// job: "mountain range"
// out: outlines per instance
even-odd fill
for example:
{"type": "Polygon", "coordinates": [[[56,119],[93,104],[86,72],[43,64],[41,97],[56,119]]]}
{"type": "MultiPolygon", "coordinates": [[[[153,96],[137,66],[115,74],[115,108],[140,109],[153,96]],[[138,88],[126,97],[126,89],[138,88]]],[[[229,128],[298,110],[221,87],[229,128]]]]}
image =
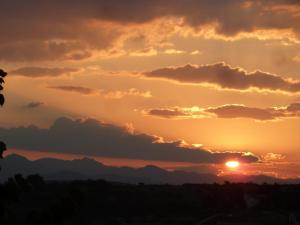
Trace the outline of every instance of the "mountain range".
{"type": "Polygon", "coordinates": [[[32,174],[39,174],[47,180],[75,180],[98,179],[102,179],[110,181],[129,183],[163,184],[203,183],[224,183],[225,181],[234,182],[272,183],[300,183],[300,179],[280,179],[273,177],[261,175],[254,175],[250,176],[242,175],[234,175],[218,176],[214,174],[190,172],[177,170],[170,171],[151,165],[139,168],[107,166],[93,159],[86,158],[71,160],[66,160],[51,158],[44,158],[32,161],[22,156],[16,154],[12,154],[5,157],[1,162],[2,169],[0,173],[0,181],[2,182],[19,173],[25,176],[32,174]]]}

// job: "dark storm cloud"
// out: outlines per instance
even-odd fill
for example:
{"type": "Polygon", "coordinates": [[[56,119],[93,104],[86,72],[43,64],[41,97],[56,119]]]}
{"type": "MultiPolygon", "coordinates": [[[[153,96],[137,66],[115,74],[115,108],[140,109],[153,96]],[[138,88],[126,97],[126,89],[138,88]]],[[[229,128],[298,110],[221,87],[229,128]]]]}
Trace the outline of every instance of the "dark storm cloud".
{"type": "Polygon", "coordinates": [[[74,86],[66,85],[64,86],[49,86],[48,88],[64,91],[69,92],[74,92],[86,95],[94,94],[97,93],[97,90],[91,88],[80,86],[74,86]]]}
{"type": "Polygon", "coordinates": [[[0,28],[2,32],[0,38],[0,59],[13,61],[36,60],[82,59],[91,56],[93,49],[101,50],[109,48],[124,32],[119,29],[111,28],[107,25],[98,28],[99,22],[111,22],[115,24],[143,24],[163,17],[182,18],[185,25],[196,28],[209,24],[214,24],[217,33],[226,36],[234,36],[241,32],[250,32],[263,29],[282,29],[291,30],[299,36],[300,32],[299,15],[299,1],[277,0],[257,0],[249,1],[229,0],[225,1],[215,0],[154,0],[150,1],[142,0],[84,0],[75,0],[71,1],[65,0],[29,0],[25,1],[15,0],[1,0],[0,28]]]}
{"type": "Polygon", "coordinates": [[[31,109],[40,107],[44,105],[46,103],[42,102],[32,102],[28,103],[25,107],[31,109]]]}
{"type": "Polygon", "coordinates": [[[50,128],[46,129],[42,129],[34,126],[14,128],[0,128],[0,136],[5,142],[9,143],[9,147],[13,148],[26,149],[36,151],[42,151],[91,155],[96,156],[124,158],[132,159],[149,160],[174,161],[200,163],[221,163],[228,159],[235,158],[247,162],[254,162],[259,159],[255,156],[250,154],[246,154],[238,152],[212,152],[201,149],[197,149],[183,145],[182,141],[170,142],[164,142],[161,138],[141,133],[133,133],[124,128],[109,124],[105,124],[95,120],[90,119],[86,120],[73,120],[65,118],[58,118],[50,128]]]}
{"type": "Polygon", "coordinates": [[[252,107],[248,107],[243,105],[233,104],[229,104],[216,107],[201,108],[197,107],[189,108],[179,108],[181,107],[165,108],[151,109],[145,112],[147,115],[171,119],[186,119],[209,118],[215,116],[222,118],[226,118],[230,119],[237,118],[248,118],[261,121],[267,121],[286,118],[293,118],[300,117],[300,103],[293,103],[285,107],[261,108],[252,107]]]}
{"type": "Polygon", "coordinates": [[[71,74],[72,73],[79,72],[80,70],[76,68],[53,68],[35,67],[23,67],[10,72],[8,72],[12,75],[17,75],[21,76],[34,78],[45,77],[54,77],[71,74]]]}
{"type": "Polygon", "coordinates": [[[259,71],[248,73],[244,70],[238,67],[234,68],[224,63],[215,63],[217,64],[201,65],[199,66],[187,65],[183,67],[169,68],[164,68],[155,70],[144,74],[146,77],[155,78],[163,78],[183,83],[199,84],[203,84],[207,83],[215,85],[225,89],[246,90],[250,88],[254,88],[275,91],[281,91],[294,93],[300,91],[300,82],[293,82],[289,80],[284,79],[279,76],[265,72],[259,71]]]}

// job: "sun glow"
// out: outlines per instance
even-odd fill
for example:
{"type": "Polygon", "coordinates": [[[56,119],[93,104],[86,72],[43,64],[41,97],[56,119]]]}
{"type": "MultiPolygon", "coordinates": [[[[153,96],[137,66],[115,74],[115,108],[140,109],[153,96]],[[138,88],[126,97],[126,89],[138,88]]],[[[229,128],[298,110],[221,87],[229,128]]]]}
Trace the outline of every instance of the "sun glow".
{"type": "Polygon", "coordinates": [[[226,167],[227,167],[231,169],[235,169],[239,167],[240,165],[241,164],[237,161],[228,161],[225,163],[226,167]]]}

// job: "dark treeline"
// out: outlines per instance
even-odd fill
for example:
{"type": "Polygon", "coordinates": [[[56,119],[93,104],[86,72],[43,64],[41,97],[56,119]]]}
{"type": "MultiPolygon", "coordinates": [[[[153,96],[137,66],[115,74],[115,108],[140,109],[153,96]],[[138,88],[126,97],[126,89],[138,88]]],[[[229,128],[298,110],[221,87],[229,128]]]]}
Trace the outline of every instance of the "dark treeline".
{"type": "Polygon", "coordinates": [[[126,224],[193,224],[213,215],[240,215],[251,218],[263,217],[263,213],[268,212],[273,214],[268,216],[270,221],[261,224],[281,224],[288,220],[290,213],[300,210],[300,185],[256,184],[236,184],[227,182],[223,184],[195,184],[173,185],[147,185],[142,183],[137,185],[107,182],[102,180],[92,181],[93,180],[62,182],[45,182],[40,175],[32,175],[25,178],[19,174],[0,185],[1,204],[1,219],[0,224],[11,225],[36,225],[49,224],[53,225],[76,224],[80,225],[105,224],[111,225],[126,224]]]}

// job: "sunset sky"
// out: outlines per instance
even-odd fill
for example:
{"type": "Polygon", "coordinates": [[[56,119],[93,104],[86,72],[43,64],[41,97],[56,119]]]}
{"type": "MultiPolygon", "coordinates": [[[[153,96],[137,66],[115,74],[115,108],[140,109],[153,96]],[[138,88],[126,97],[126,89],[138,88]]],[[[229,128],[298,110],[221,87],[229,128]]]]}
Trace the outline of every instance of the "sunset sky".
{"type": "Polygon", "coordinates": [[[154,164],[171,169],[181,168],[202,172],[211,172],[219,174],[230,172],[223,165],[228,160],[237,160],[242,162],[237,172],[248,174],[263,174],[282,177],[300,177],[300,2],[296,0],[255,0],[251,1],[229,0],[81,0],[25,0],[1,0],[0,27],[0,67],[8,72],[4,92],[6,102],[0,113],[0,136],[9,147],[7,154],[16,152],[32,158],[48,156],[61,157],[93,156],[113,165],[132,165],[154,164]]]}

